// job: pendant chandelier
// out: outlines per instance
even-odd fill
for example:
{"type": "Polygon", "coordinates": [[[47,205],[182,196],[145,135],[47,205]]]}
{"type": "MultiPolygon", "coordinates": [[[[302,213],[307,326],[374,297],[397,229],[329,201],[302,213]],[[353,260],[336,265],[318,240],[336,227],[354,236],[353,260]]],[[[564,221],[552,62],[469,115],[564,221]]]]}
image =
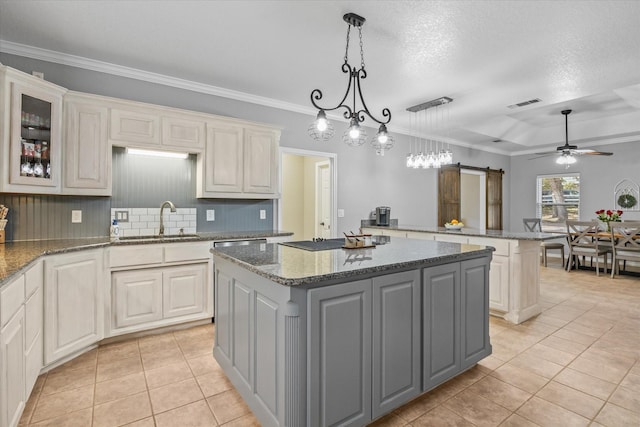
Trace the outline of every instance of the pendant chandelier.
{"type": "Polygon", "coordinates": [[[348,24],[344,62],[341,67],[343,73],[348,74],[349,78],[345,94],[336,107],[322,107],[315,102],[322,99],[323,95],[320,89],[314,89],[310,96],[312,105],[319,110],[316,119],[308,128],[308,134],[315,140],[321,142],[327,141],[333,137],[335,129],[326,116],[326,111],[345,109],[343,114],[344,118],[349,120],[349,127],[343,135],[343,142],[351,146],[362,146],[366,141],[367,137],[365,129],[360,125],[365,119],[365,115],[380,125],[377,133],[369,142],[379,156],[394,146],[394,138],[388,134],[386,125],[391,121],[391,112],[387,107],[382,110],[383,119],[379,120],[370,113],[362,95],[361,80],[367,77],[364,60],[362,36],[362,27],[366,19],[353,13],[348,13],[343,16],[344,21],[348,24]],[[360,69],[348,63],[349,44],[351,27],[358,28],[360,51],[360,69]],[[351,106],[346,105],[351,91],[351,106]],[[357,110],[357,97],[362,108],[357,110]]]}
{"type": "Polygon", "coordinates": [[[450,123],[450,116],[449,105],[453,100],[448,97],[441,97],[406,109],[412,113],[411,122],[413,137],[410,143],[410,152],[406,157],[406,167],[416,169],[436,168],[453,163],[453,154],[449,147],[448,143],[434,139],[418,137],[420,133],[427,135],[436,131],[441,133],[449,131],[450,123]]]}

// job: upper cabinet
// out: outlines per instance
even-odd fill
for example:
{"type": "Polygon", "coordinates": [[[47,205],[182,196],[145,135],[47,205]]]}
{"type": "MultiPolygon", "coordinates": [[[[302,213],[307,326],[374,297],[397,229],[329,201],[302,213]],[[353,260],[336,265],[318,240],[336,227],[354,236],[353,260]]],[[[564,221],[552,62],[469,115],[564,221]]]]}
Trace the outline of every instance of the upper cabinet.
{"type": "Polygon", "coordinates": [[[56,194],[61,192],[61,184],[62,102],[66,89],[40,79],[4,66],[0,66],[0,85],[2,92],[0,103],[0,116],[4,125],[0,127],[1,163],[0,192],[56,194]]]}
{"type": "Polygon", "coordinates": [[[106,196],[111,195],[111,166],[112,162],[111,147],[108,141],[108,109],[102,102],[91,95],[70,92],[65,96],[64,107],[65,125],[63,150],[64,168],[63,193],[78,195],[97,195],[106,196]]]}
{"type": "Polygon", "coordinates": [[[264,199],[279,197],[277,181],[278,163],[277,155],[280,135],[280,131],[275,128],[236,122],[217,121],[208,123],[205,154],[198,159],[198,168],[197,197],[249,198],[264,199]]]}

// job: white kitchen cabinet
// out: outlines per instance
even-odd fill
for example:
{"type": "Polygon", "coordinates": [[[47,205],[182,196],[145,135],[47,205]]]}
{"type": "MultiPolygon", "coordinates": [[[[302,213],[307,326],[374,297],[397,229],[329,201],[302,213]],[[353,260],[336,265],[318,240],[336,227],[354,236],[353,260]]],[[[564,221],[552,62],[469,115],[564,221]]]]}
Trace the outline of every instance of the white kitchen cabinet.
{"type": "Polygon", "coordinates": [[[17,426],[26,403],[25,388],[24,347],[24,324],[25,320],[24,313],[24,308],[22,304],[18,310],[4,327],[0,331],[0,353],[1,357],[0,364],[0,414],[1,416],[0,425],[10,427],[17,426]]]}
{"type": "Polygon", "coordinates": [[[112,304],[113,328],[120,329],[161,320],[163,315],[162,310],[162,271],[158,269],[145,269],[140,270],[116,272],[112,274],[112,304]]]}
{"type": "Polygon", "coordinates": [[[158,148],[161,143],[161,125],[160,116],[143,108],[127,108],[111,108],[110,113],[110,126],[109,139],[121,142],[123,146],[148,146],[158,148]]]}
{"type": "Polygon", "coordinates": [[[45,299],[44,316],[45,320],[44,349],[44,364],[50,364],[89,346],[103,338],[103,250],[90,250],[80,252],[56,255],[45,259],[45,268],[44,295],[45,299]]]}
{"type": "Polygon", "coordinates": [[[65,124],[63,158],[64,156],[64,167],[63,194],[107,196],[111,195],[111,185],[112,181],[111,170],[112,158],[110,145],[108,141],[108,108],[101,102],[90,95],[70,92],[65,96],[64,108],[65,124]]]}
{"type": "Polygon", "coordinates": [[[0,119],[5,125],[0,128],[1,163],[0,192],[54,194],[60,193],[61,185],[62,101],[66,89],[8,67],[0,65],[0,119]]]}
{"type": "Polygon", "coordinates": [[[162,116],[161,120],[162,124],[162,137],[161,141],[163,146],[169,146],[178,148],[181,147],[188,151],[195,149],[204,150],[205,140],[205,123],[203,119],[195,119],[187,115],[182,116],[162,116]]]}
{"type": "Polygon", "coordinates": [[[273,128],[249,125],[238,122],[217,121],[208,123],[205,152],[198,160],[198,170],[197,197],[254,198],[275,198],[279,196],[277,186],[278,158],[277,160],[280,131],[273,128]]]}
{"type": "Polygon", "coordinates": [[[43,262],[40,261],[35,265],[25,272],[25,292],[26,296],[25,307],[25,347],[24,351],[25,367],[25,396],[29,396],[38,377],[43,366],[43,312],[44,308],[43,301],[43,286],[44,279],[43,262]]]}
{"type": "Polygon", "coordinates": [[[163,271],[163,316],[165,319],[170,318],[181,317],[206,312],[205,305],[207,294],[205,285],[207,276],[207,264],[196,264],[187,266],[169,268],[163,271]]]}

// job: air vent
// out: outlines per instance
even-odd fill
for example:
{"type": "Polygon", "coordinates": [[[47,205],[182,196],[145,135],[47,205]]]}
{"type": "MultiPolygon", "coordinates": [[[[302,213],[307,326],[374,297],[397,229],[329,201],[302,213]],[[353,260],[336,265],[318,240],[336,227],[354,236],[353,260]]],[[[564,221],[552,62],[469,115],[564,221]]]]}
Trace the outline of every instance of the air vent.
{"type": "Polygon", "coordinates": [[[513,109],[523,107],[532,104],[537,103],[542,101],[536,97],[535,99],[533,99],[510,105],[509,104],[508,108],[513,109]]]}

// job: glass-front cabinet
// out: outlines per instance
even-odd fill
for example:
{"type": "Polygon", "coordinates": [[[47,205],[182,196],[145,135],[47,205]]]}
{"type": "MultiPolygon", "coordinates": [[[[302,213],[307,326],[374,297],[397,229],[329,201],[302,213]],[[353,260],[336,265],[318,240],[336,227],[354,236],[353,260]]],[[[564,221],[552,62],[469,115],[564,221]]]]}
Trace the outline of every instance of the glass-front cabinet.
{"type": "Polygon", "coordinates": [[[61,112],[63,95],[66,90],[50,83],[5,67],[3,83],[3,112],[2,116],[5,130],[2,135],[3,143],[3,157],[2,192],[41,193],[59,193],[61,180],[61,141],[62,127],[61,112]]]}

